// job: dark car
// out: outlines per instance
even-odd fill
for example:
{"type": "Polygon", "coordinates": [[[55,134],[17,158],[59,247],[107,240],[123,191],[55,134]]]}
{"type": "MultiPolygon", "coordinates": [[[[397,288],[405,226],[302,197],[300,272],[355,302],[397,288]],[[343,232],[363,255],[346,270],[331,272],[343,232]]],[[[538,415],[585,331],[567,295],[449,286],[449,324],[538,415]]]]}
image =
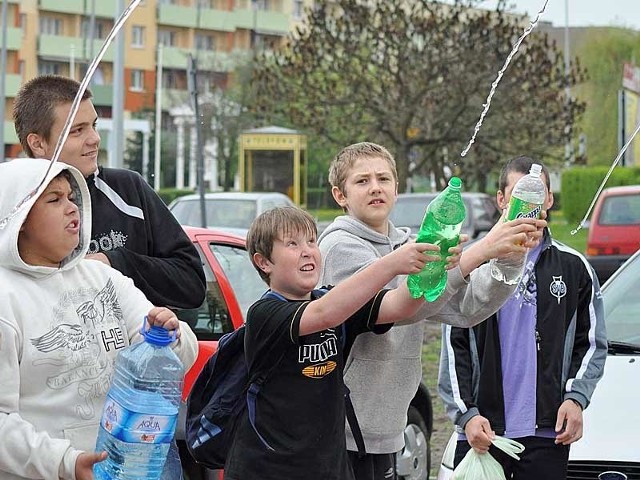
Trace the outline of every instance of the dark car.
{"type": "MultiPolygon", "coordinates": [[[[231,332],[243,324],[248,308],[268,289],[254,268],[246,251],[244,237],[224,231],[191,227],[183,227],[201,255],[208,288],[201,308],[177,311],[178,317],[190,325],[199,340],[199,352],[196,362],[186,375],[182,401],[187,398],[195,380],[207,361],[215,351],[219,338],[225,333],[231,332]]],[[[430,455],[429,444],[433,423],[431,398],[426,386],[421,385],[408,411],[408,422],[405,431],[405,449],[398,454],[397,467],[400,480],[427,480],[430,466],[430,455]]],[[[182,416],[176,434],[180,450],[183,469],[189,480],[222,479],[222,472],[208,470],[196,464],[189,455],[184,444],[184,404],[180,412],[182,416]]]]}
{"type": "Polygon", "coordinates": [[[640,185],[613,187],[603,190],[595,206],[589,227],[587,243],[586,256],[596,271],[601,284],[605,282],[627,259],[640,248],[640,185]]]}
{"type": "MultiPolygon", "coordinates": [[[[488,194],[475,192],[463,192],[462,196],[468,213],[462,226],[462,232],[469,235],[471,241],[483,236],[491,229],[500,217],[500,211],[497,206],[495,199],[488,194]]],[[[438,193],[404,193],[398,195],[396,204],[390,215],[391,222],[398,227],[410,227],[412,234],[417,234],[421,225],[427,205],[435,198],[438,193]]]]}

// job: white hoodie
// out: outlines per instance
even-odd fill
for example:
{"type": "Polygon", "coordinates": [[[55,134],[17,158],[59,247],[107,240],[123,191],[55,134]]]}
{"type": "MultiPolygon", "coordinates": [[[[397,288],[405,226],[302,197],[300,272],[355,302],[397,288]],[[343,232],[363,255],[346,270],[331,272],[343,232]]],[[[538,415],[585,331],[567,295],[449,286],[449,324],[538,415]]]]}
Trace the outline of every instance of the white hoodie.
{"type": "MultiPolygon", "coordinates": [[[[4,480],[23,479],[75,479],[75,462],[81,452],[94,450],[102,407],[110,384],[116,355],[123,348],[141,339],[139,332],[144,318],[152,306],[129,278],[100,262],[85,259],[90,239],[90,196],[81,172],[58,161],[32,197],[16,210],[16,206],[38,187],[51,161],[36,159],[18,159],[0,165],[0,478],[4,480]],[[18,237],[20,229],[34,203],[54,177],[67,168],[73,177],[72,187],[79,205],[81,224],[79,245],[57,268],[28,265],[18,255],[18,237]]],[[[181,322],[181,338],[172,346],[187,370],[193,363],[197,354],[197,340],[189,327],[181,322]]]]}

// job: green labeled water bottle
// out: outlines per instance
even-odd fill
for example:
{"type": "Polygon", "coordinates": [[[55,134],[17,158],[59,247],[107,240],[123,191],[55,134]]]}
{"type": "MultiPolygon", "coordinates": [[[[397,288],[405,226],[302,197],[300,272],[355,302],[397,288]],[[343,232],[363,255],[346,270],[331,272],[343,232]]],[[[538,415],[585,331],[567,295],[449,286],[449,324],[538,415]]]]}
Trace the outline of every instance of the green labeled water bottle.
{"type": "Polygon", "coordinates": [[[407,286],[413,298],[418,298],[422,296],[429,302],[433,302],[441,295],[445,288],[447,280],[446,260],[449,248],[456,246],[459,242],[459,236],[461,228],[466,216],[466,209],[461,194],[462,181],[457,177],[452,177],[449,181],[448,186],[428,204],[416,241],[418,242],[435,244],[440,247],[441,261],[427,263],[420,273],[408,275],[407,286]]]}

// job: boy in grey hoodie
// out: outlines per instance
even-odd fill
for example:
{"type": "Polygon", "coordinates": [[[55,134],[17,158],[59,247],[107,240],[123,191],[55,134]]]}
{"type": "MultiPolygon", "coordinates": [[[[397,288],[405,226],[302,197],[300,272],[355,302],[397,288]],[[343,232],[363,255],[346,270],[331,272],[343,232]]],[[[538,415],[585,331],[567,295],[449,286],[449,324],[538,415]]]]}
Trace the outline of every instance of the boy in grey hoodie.
{"type": "MultiPolygon", "coordinates": [[[[486,236],[465,250],[458,265],[449,270],[446,291],[434,302],[425,304],[418,314],[397,325],[384,335],[363,334],[356,339],[345,364],[344,379],[351,392],[351,397],[364,440],[366,455],[359,455],[353,435],[347,424],[347,448],[357,480],[374,480],[396,478],[395,456],[404,446],[404,434],[408,410],[422,379],[421,358],[424,323],[420,320],[438,315],[438,320],[455,326],[471,327],[499,309],[513,291],[521,273],[527,249],[538,244],[546,222],[542,220],[522,219],[505,223],[502,218],[486,236]],[[482,265],[491,258],[498,258],[499,272],[492,273],[488,264],[482,265]]],[[[318,238],[324,262],[320,285],[337,284],[410,240],[409,229],[396,227],[388,220],[397,196],[397,174],[394,158],[384,147],[367,142],[350,145],[340,151],[331,164],[329,174],[333,197],[347,214],[336,218],[318,238]]],[[[406,279],[399,275],[386,286],[393,289],[406,279]]],[[[459,246],[451,252],[459,252],[459,246]]]]}

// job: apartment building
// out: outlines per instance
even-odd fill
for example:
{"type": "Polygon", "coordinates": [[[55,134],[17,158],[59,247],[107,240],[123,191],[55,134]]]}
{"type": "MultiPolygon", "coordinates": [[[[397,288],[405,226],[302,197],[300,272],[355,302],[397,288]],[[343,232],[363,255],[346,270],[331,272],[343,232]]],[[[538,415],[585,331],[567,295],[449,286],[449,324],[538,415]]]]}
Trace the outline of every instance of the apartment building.
{"type": "MultiPolygon", "coordinates": [[[[158,99],[165,113],[188,102],[187,68],[189,53],[197,58],[199,91],[204,92],[214,86],[225,88],[233,79],[231,75],[236,64],[246,59],[257,47],[280,45],[290,31],[303,19],[304,8],[312,4],[314,0],[141,0],[121,31],[124,35],[124,118],[130,118],[132,113],[145,109],[154,110],[158,99]],[[158,63],[162,65],[162,98],[156,99],[158,63]]],[[[22,83],[40,74],[60,74],[81,80],[94,56],[98,53],[120,13],[117,8],[130,4],[128,0],[1,0],[7,2],[6,35],[5,105],[4,112],[4,153],[7,158],[18,156],[22,150],[15,134],[11,114],[13,99],[22,83]]],[[[92,79],[91,87],[98,116],[108,119],[112,117],[115,46],[114,42],[107,50],[92,79]]]]}

